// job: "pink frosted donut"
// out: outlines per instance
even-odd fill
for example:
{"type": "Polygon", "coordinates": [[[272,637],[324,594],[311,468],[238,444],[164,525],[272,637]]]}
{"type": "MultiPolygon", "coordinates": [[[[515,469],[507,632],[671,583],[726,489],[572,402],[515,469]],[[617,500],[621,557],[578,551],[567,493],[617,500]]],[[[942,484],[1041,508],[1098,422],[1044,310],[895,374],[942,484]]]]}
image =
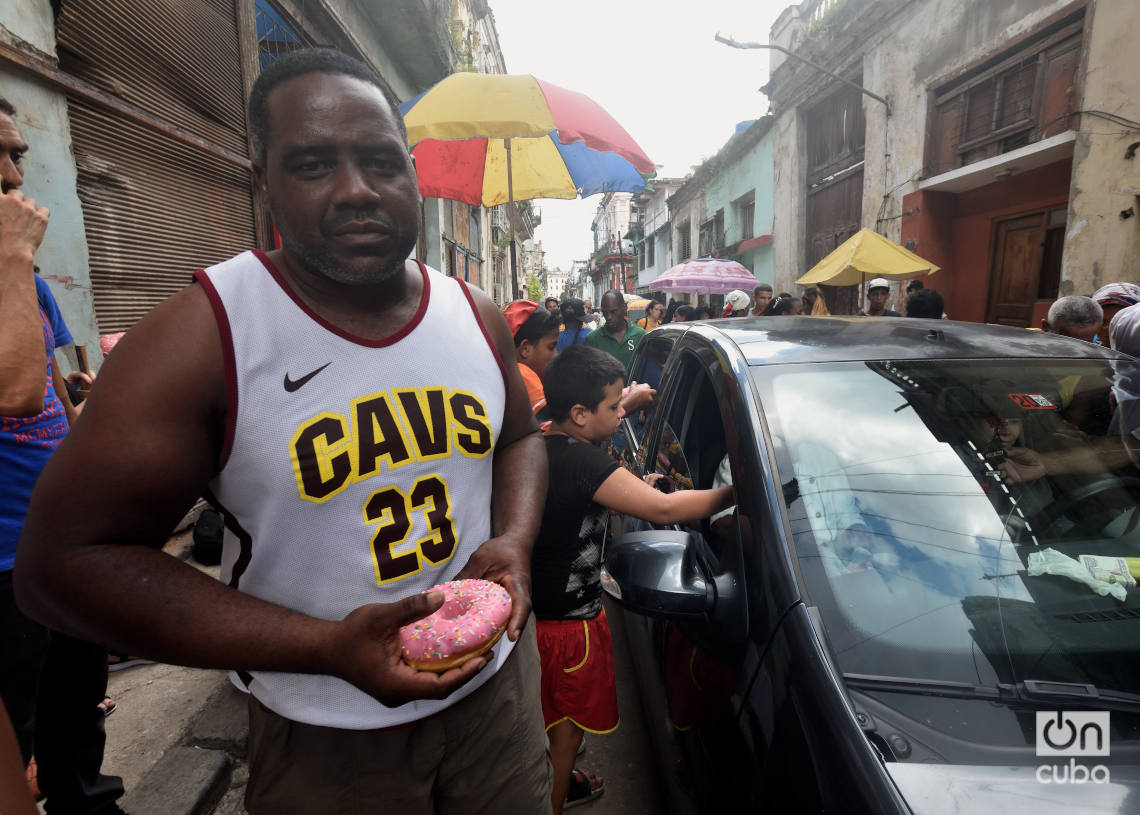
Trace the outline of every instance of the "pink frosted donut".
{"type": "Polygon", "coordinates": [[[459,665],[487,651],[502,635],[511,611],[511,601],[508,592],[499,584],[479,579],[451,581],[435,587],[431,591],[443,591],[444,603],[435,613],[401,628],[402,656],[407,663],[418,670],[442,672],[459,665]]]}

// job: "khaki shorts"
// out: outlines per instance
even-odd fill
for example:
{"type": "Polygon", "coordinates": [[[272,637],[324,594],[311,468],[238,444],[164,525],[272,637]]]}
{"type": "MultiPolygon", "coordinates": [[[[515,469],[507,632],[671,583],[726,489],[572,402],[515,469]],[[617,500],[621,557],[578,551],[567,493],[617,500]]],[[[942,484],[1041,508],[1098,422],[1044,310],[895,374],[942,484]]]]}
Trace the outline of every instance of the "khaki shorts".
{"type": "Polygon", "coordinates": [[[496,676],[466,698],[438,714],[413,725],[382,730],[354,731],[303,724],[281,717],[250,696],[249,779],[244,803],[252,815],[324,815],[375,815],[379,813],[454,815],[507,812],[523,815],[551,812],[552,772],[546,753],[539,687],[540,672],[533,616],[514,650],[496,676]]]}

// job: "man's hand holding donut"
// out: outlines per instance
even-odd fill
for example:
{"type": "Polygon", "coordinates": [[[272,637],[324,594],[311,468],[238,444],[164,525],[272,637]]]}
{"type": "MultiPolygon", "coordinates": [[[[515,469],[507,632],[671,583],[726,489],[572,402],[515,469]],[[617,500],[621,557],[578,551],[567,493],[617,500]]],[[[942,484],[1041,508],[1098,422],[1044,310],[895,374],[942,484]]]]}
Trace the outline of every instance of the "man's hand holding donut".
{"type": "Polygon", "coordinates": [[[435,612],[443,604],[443,593],[436,591],[417,593],[400,601],[388,604],[370,604],[356,609],[338,623],[333,623],[335,634],[326,641],[326,659],[330,668],[327,673],[341,677],[392,708],[416,699],[438,699],[446,697],[474,677],[488,662],[492,656],[490,652],[443,673],[415,670],[402,659],[400,628],[435,612]]]}
{"type": "Polygon", "coordinates": [[[517,641],[531,612],[530,547],[522,545],[515,539],[505,535],[488,539],[474,553],[455,579],[459,580],[473,578],[488,580],[502,585],[510,595],[512,603],[511,613],[507,626],[507,635],[511,641],[517,641]]]}

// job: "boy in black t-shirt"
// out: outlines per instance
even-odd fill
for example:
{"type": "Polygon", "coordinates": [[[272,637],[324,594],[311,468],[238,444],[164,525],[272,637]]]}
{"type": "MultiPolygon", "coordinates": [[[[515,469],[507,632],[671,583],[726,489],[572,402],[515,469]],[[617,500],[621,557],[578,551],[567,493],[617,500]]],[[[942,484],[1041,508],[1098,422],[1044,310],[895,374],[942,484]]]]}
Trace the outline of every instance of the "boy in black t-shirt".
{"type": "Polygon", "coordinates": [[[552,424],[545,434],[550,472],[544,515],[532,558],[532,596],[542,668],[542,703],[554,772],[553,811],[558,815],[565,806],[588,799],[603,791],[602,779],[572,767],[584,730],[602,734],[617,728],[618,715],[610,633],[602,605],[600,574],[606,515],[609,508],[659,525],[706,517],[733,504],[732,487],[665,493],[651,487],[660,476],[647,476],[648,484],[620,466],[600,446],[617,431],[624,412],[620,404],[625,368],[609,354],[589,346],[573,345],[560,352],[548,365],[542,381],[552,424]]]}

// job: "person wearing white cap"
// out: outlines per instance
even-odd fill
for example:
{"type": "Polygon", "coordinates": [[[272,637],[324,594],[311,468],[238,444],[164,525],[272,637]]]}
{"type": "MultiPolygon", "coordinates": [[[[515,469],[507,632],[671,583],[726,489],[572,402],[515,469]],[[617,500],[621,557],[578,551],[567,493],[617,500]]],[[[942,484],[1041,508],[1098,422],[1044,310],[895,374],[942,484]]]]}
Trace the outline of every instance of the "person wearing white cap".
{"type": "Polygon", "coordinates": [[[751,306],[751,298],[745,291],[739,290],[732,290],[726,297],[722,317],[738,317],[747,316],[749,310],[751,306]]]}
{"type": "Polygon", "coordinates": [[[898,317],[902,314],[885,307],[890,295],[890,283],[884,278],[874,278],[867,284],[868,300],[868,307],[863,316],[875,316],[898,317]]]}

